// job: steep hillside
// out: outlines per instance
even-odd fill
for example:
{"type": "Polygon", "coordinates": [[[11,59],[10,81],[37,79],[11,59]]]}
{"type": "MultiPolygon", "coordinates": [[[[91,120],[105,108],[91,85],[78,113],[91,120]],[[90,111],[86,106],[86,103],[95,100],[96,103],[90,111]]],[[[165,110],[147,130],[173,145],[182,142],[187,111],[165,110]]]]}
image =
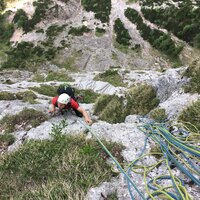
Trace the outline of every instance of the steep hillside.
{"type": "Polygon", "coordinates": [[[148,3],[144,2],[129,3],[123,0],[117,1],[107,1],[98,8],[98,2],[72,0],[66,1],[49,1],[41,0],[34,3],[31,1],[20,1],[19,5],[16,0],[14,5],[8,3],[8,7],[1,18],[2,30],[1,37],[4,41],[2,45],[1,60],[6,60],[7,57],[7,61],[3,67],[8,68],[12,67],[25,68],[30,64],[39,66],[44,62],[49,61],[62,67],[69,67],[90,70],[94,69],[101,70],[107,69],[111,66],[119,66],[128,69],[155,69],[162,70],[174,66],[182,66],[191,62],[199,56],[199,51],[190,47],[183,41],[175,37],[173,33],[169,35],[167,31],[172,31],[166,27],[162,27],[158,24],[154,23],[155,19],[160,17],[158,14],[153,21],[147,17],[148,13],[148,6],[152,9],[158,9],[158,6],[152,7],[150,0],[148,3]],[[146,25],[146,31],[141,25],[140,21],[138,26],[136,21],[131,21],[131,15],[135,16],[133,11],[138,14],[146,25]],[[27,62],[26,64],[21,61],[24,57],[20,49],[21,47],[31,52],[26,57],[27,62]],[[8,56],[6,54],[8,47],[6,41],[10,39],[12,43],[8,56]],[[22,43],[18,48],[16,44],[23,41],[27,43],[22,43]],[[119,17],[121,25],[117,25],[119,17]],[[13,59],[17,64],[13,67],[13,59]],[[9,8],[9,6],[16,6],[13,8],[9,8]],[[4,35],[5,31],[9,33],[4,35]],[[166,28],[165,30],[160,28],[166,28]]]}

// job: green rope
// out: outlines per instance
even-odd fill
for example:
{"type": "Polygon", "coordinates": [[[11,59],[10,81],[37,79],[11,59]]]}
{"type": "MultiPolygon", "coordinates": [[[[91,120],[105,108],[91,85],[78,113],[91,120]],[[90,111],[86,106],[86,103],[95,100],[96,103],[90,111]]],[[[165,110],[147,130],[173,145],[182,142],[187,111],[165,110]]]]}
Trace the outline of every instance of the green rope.
{"type": "Polygon", "coordinates": [[[130,183],[135,189],[141,197],[143,200],[147,200],[146,199],[142,193],[141,193],[137,187],[126,173],[123,169],[120,164],[114,157],[106,147],[91,129],[89,126],[82,122],[83,121],[78,120],[80,123],[84,125],[95,138],[99,144],[103,149],[110,157],[115,163],[122,174],[124,174],[124,175],[128,180],[130,183]]]}

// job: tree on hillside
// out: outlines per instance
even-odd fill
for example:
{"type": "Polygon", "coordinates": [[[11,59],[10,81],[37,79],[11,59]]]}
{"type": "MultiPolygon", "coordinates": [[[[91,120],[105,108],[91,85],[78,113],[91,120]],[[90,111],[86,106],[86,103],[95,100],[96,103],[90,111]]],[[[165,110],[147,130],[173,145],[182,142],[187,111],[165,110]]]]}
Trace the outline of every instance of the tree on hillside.
{"type": "Polygon", "coordinates": [[[6,4],[4,0],[0,0],[0,12],[4,10],[6,6],[6,4]]]}

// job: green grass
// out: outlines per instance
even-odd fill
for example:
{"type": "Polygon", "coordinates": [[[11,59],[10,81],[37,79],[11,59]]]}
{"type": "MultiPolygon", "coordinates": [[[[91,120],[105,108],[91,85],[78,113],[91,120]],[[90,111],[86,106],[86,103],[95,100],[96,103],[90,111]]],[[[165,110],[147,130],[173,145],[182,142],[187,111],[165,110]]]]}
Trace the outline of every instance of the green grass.
{"type": "Polygon", "coordinates": [[[159,104],[159,100],[156,97],[156,92],[152,86],[144,84],[143,84],[130,88],[127,95],[127,107],[126,109],[127,115],[130,114],[146,115],[148,113],[159,104]]]}
{"type": "Polygon", "coordinates": [[[12,93],[4,91],[0,92],[0,100],[17,100],[15,99],[21,100],[25,102],[28,102],[32,104],[38,103],[34,100],[38,97],[31,91],[28,91],[16,93],[12,93]]]}
{"type": "Polygon", "coordinates": [[[190,78],[191,78],[189,83],[184,87],[185,92],[196,93],[200,94],[200,80],[199,82],[200,78],[200,62],[196,61],[194,61],[188,68],[185,73],[184,75],[190,78]]]}
{"type": "Polygon", "coordinates": [[[98,37],[100,37],[104,35],[106,31],[105,29],[100,28],[96,27],[95,31],[95,35],[98,37]]]}
{"type": "Polygon", "coordinates": [[[41,94],[52,97],[57,95],[57,94],[56,90],[57,92],[57,87],[49,85],[42,85],[39,87],[34,87],[28,88],[34,91],[39,93],[40,94],[41,94]]]}
{"type": "Polygon", "coordinates": [[[51,72],[47,75],[46,80],[47,81],[59,81],[70,82],[74,81],[74,79],[67,75],[68,74],[53,72],[51,72]]]}
{"type": "Polygon", "coordinates": [[[84,25],[80,27],[71,27],[71,28],[68,33],[70,35],[77,36],[81,36],[85,33],[87,33],[91,31],[92,30],[88,28],[88,27],[84,25]]]}
{"type": "Polygon", "coordinates": [[[167,119],[167,115],[166,114],[165,109],[160,108],[157,108],[153,109],[150,113],[150,118],[154,119],[156,122],[163,122],[167,119]]]}
{"type": "MultiPolygon", "coordinates": [[[[70,136],[62,135],[57,127],[52,134],[54,136],[52,140],[35,141],[33,140],[26,142],[18,151],[6,156],[0,160],[0,174],[1,178],[0,199],[9,199],[11,198],[18,199],[75,199],[84,200],[87,192],[89,188],[98,186],[101,182],[108,181],[115,175],[111,172],[111,168],[106,161],[107,156],[98,144],[93,140],[85,140],[84,136],[70,136]]],[[[110,143],[103,141],[103,142],[111,152],[115,156],[120,154],[122,150],[122,146],[115,143],[110,143]]]]}
{"type": "Polygon", "coordinates": [[[191,105],[189,106],[184,110],[182,112],[179,117],[179,120],[183,121],[184,124],[189,128],[194,131],[196,131],[196,129],[191,125],[190,124],[190,123],[194,125],[198,130],[199,132],[200,130],[200,99],[199,99],[191,105]]]}
{"type": "Polygon", "coordinates": [[[33,81],[40,82],[54,81],[67,82],[72,82],[75,80],[69,76],[69,75],[65,73],[55,72],[51,72],[49,73],[48,73],[47,77],[42,76],[44,75],[39,74],[35,74],[34,79],[33,77],[33,81]]]}
{"type": "Polygon", "coordinates": [[[153,109],[159,104],[159,100],[156,97],[156,93],[153,87],[148,85],[140,85],[132,88],[127,92],[126,97],[127,98],[121,98],[115,95],[103,95],[98,98],[95,103],[94,110],[94,114],[99,116],[99,119],[111,123],[119,123],[124,122],[126,116],[134,114],[142,115],[146,115],[148,113],[153,109]]]}
{"type": "Polygon", "coordinates": [[[5,149],[10,145],[14,143],[15,139],[15,137],[11,134],[0,134],[0,149],[5,149]]]}
{"type": "Polygon", "coordinates": [[[57,55],[56,58],[55,58],[53,63],[60,67],[60,68],[64,68],[69,71],[74,72],[80,71],[79,70],[76,65],[75,62],[84,54],[80,51],[75,51],[77,52],[74,52],[68,57],[64,59],[61,57],[59,56],[61,55],[57,55]]]}
{"type": "Polygon", "coordinates": [[[83,90],[75,89],[75,96],[83,96],[83,101],[80,102],[83,103],[94,103],[96,100],[100,95],[101,94],[96,93],[91,90],[83,90]]]}
{"type": "Polygon", "coordinates": [[[5,131],[5,133],[11,133],[18,130],[22,130],[26,129],[31,126],[31,127],[35,127],[39,125],[47,119],[46,115],[45,115],[40,111],[39,111],[32,109],[28,109],[26,108],[22,110],[22,111],[15,115],[7,115],[0,120],[0,129],[5,131]]]}
{"type": "Polygon", "coordinates": [[[0,100],[15,100],[16,98],[14,94],[15,93],[11,93],[6,91],[2,91],[1,93],[0,91],[0,100]]]}
{"type": "Polygon", "coordinates": [[[103,95],[99,97],[95,103],[94,110],[94,114],[99,116],[99,119],[110,123],[114,123],[123,122],[126,116],[124,111],[125,109],[124,105],[123,104],[123,99],[119,98],[118,96],[112,95],[103,95]]]}
{"type": "Polygon", "coordinates": [[[103,81],[108,82],[114,86],[119,87],[117,86],[121,86],[123,87],[127,85],[124,82],[123,84],[123,80],[121,76],[119,75],[117,70],[109,69],[102,73],[97,75],[94,79],[95,80],[103,81]]]}
{"type": "Polygon", "coordinates": [[[108,23],[109,21],[109,17],[111,10],[111,0],[100,0],[102,1],[96,0],[82,0],[81,3],[83,7],[84,7],[87,12],[91,11],[94,12],[95,16],[95,18],[99,19],[103,23],[108,23]]]}

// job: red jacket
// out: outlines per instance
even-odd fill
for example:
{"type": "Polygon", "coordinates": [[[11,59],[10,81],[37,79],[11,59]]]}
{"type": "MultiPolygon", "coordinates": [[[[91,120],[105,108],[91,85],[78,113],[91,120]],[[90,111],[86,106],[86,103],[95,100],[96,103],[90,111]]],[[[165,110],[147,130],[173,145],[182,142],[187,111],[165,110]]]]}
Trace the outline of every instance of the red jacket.
{"type": "MultiPolygon", "coordinates": [[[[65,109],[67,109],[71,107],[77,110],[79,106],[79,105],[74,99],[70,98],[70,100],[69,105],[68,103],[65,107],[65,109]]],[[[58,97],[58,96],[54,97],[52,99],[52,104],[57,107],[58,107],[58,101],[57,103],[58,97]]]]}

